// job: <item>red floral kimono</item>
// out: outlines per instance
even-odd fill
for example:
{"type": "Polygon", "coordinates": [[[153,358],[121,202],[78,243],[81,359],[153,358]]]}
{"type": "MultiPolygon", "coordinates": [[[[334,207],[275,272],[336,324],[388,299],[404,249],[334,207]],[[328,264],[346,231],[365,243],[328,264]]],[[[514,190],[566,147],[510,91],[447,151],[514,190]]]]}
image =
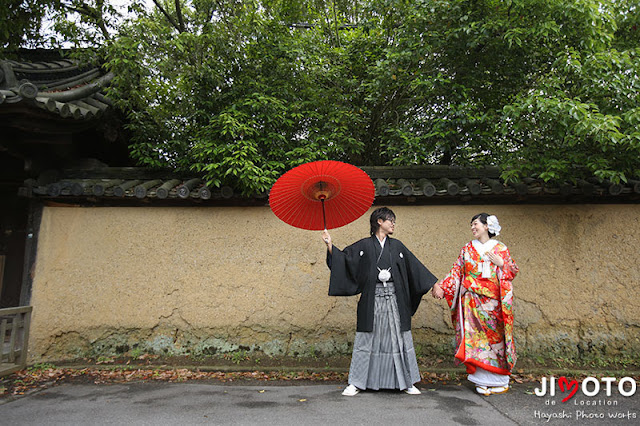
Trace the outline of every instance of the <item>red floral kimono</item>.
{"type": "Polygon", "coordinates": [[[443,281],[443,289],[452,314],[452,320],[456,333],[456,364],[464,363],[469,374],[475,373],[477,367],[499,375],[510,375],[516,361],[516,353],[513,338],[513,322],[512,307],[513,301],[512,282],[519,269],[512,259],[508,248],[502,243],[496,240],[490,240],[484,245],[477,240],[470,242],[463,247],[459,257],[450,272],[443,281]],[[504,265],[500,268],[482,257],[487,251],[492,251],[500,256],[504,261],[504,265]]]}

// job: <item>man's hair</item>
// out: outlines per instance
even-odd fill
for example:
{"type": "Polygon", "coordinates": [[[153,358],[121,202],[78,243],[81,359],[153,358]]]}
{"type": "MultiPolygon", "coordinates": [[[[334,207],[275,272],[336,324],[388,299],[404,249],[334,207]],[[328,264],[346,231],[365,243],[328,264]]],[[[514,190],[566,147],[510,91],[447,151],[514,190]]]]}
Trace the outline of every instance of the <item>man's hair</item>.
{"type": "Polygon", "coordinates": [[[396,216],[392,210],[386,207],[382,207],[377,209],[371,214],[370,219],[370,234],[375,235],[380,225],[378,223],[378,219],[387,220],[395,220],[396,216]]]}

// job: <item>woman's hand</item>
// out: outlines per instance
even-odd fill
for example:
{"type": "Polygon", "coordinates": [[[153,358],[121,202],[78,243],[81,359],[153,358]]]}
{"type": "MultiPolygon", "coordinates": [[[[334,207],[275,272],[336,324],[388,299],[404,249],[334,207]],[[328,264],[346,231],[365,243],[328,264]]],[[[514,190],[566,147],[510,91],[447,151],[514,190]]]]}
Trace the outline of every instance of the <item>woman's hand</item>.
{"type": "Polygon", "coordinates": [[[442,287],[442,280],[440,280],[433,286],[432,291],[432,296],[437,299],[442,299],[444,296],[444,291],[442,287]]]}
{"type": "Polygon", "coordinates": [[[322,234],[322,238],[325,243],[326,244],[329,251],[331,254],[332,248],[332,240],[330,235],[326,229],[325,229],[322,234]]]}
{"type": "Polygon", "coordinates": [[[504,260],[497,254],[493,252],[488,252],[487,255],[488,259],[499,268],[501,268],[504,264],[504,260]]]}

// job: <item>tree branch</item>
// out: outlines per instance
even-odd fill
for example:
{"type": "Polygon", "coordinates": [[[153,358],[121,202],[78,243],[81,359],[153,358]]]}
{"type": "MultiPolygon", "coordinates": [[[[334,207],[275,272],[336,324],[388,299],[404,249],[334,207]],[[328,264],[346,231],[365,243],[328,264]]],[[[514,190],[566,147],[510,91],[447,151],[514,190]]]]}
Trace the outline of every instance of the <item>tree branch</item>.
{"type": "Polygon", "coordinates": [[[110,39],[110,34],[104,20],[103,11],[102,12],[103,1],[97,1],[97,8],[94,8],[83,2],[77,7],[70,4],[60,3],[64,8],[68,10],[85,16],[89,18],[99,27],[100,31],[107,41],[110,39]]]}
{"type": "Polygon", "coordinates": [[[334,25],[336,37],[338,47],[339,46],[341,45],[340,36],[338,26],[338,22],[336,8],[336,4],[335,0],[333,2],[333,3],[334,25]]]}
{"type": "Polygon", "coordinates": [[[163,14],[171,25],[179,32],[181,33],[184,31],[182,31],[180,26],[175,20],[161,5],[158,0],[153,0],[153,2],[156,6],[163,14]]]}
{"type": "Polygon", "coordinates": [[[175,6],[179,24],[181,29],[180,32],[185,32],[186,30],[185,24],[182,13],[181,9],[180,0],[175,0],[175,6]]]}

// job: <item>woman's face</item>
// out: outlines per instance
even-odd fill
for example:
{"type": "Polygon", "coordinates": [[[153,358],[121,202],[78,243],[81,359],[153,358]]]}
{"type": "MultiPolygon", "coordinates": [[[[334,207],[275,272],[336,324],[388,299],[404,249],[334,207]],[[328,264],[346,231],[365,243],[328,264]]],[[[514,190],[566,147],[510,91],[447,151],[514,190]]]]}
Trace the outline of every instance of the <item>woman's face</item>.
{"type": "Polygon", "coordinates": [[[488,225],[482,223],[479,218],[476,218],[471,224],[471,231],[474,237],[477,239],[481,238],[483,236],[487,236],[488,238],[488,225]]]}

